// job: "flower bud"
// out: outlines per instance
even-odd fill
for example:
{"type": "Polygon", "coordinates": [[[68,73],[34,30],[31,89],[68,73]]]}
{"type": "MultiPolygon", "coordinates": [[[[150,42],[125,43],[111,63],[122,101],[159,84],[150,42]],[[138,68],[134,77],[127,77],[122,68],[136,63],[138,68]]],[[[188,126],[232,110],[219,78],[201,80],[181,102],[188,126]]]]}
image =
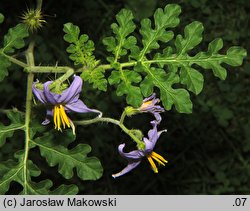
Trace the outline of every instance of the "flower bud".
{"type": "Polygon", "coordinates": [[[43,16],[41,10],[37,9],[27,9],[27,11],[23,13],[22,17],[22,22],[27,26],[29,30],[33,32],[42,27],[42,24],[46,22],[43,18],[43,16]]]}

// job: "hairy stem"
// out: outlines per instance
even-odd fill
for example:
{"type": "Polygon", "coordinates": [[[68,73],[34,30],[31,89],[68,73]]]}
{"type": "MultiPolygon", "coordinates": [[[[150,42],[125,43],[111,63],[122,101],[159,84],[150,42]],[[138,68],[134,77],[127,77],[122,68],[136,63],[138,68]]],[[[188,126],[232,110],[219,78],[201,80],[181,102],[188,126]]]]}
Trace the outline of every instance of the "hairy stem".
{"type": "MultiPolygon", "coordinates": [[[[25,123],[25,149],[23,161],[23,166],[24,190],[23,189],[24,194],[27,194],[28,193],[27,189],[28,181],[27,174],[28,176],[27,167],[28,157],[29,153],[30,133],[30,119],[31,115],[32,97],[32,84],[34,80],[34,74],[29,72],[27,82],[26,100],[25,123]]],[[[26,56],[27,62],[29,66],[34,66],[34,57],[33,52],[34,46],[34,42],[31,42],[26,52],[26,56]]]]}
{"type": "Polygon", "coordinates": [[[41,0],[37,0],[37,4],[36,8],[39,10],[43,9],[42,8],[42,2],[44,1],[41,0]]]}
{"type": "Polygon", "coordinates": [[[11,62],[15,64],[24,68],[28,67],[29,66],[25,63],[15,58],[4,53],[1,53],[1,55],[3,55],[5,57],[11,62]]]}
{"type": "Polygon", "coordinates": [[[79,125],[87,125],[96,123],[101,122],[111,123],[116,125],[120,127],[123,131],[124,132],[132,138],[137,144],[139,146],[142,148],[146,147],[144,146],[144,142],[140,140],[125,126],[124,125],[124,124],[119,121],[115,119],[102,117],[100,118],[95,118],[90,120],[74,121],[74,124],[79,125]]]}
{"type": "Polygon", "coordinates": [[[126,116],[126,111],[123,111],[123,112],[120,118],[120,124],[123,124],[124,120],[126,116]]]}
{"type": "MultiPolygon", "coordinates": [[[[33,67],[28,67],[25,69],[29,72],[36,73],[64,73],[68,71],[68,70],[73,68],[66,66],[35,66],[33,67]]],[[[81,70],[77,70],[79,71],[75,71],[78,72],[82,72],[81,70]]]]}
{"type": "MultiPolygon", "coordinates": [[[[67,66],[31,66],[33,67],[30,66],[26,67],[26,69],[28,72],[37,73],[64,73],[68,71],[69,69],[73,69],[71,67],[67,66]]],[[[124,62],[126,63],[121,63],[121,67],[125,67],[134,66],[138,63],[134,62],[124,62]]],[[[101,68],[105,70],[112,69],[114,68],[109,64],[103,64],[105,65],[100,65],[96,67],[101,68]]],[[[75,71],[76,73],[80,73],[84,71],[86,68],[87,67],[83,67],[76,70],[75,71]]]]}

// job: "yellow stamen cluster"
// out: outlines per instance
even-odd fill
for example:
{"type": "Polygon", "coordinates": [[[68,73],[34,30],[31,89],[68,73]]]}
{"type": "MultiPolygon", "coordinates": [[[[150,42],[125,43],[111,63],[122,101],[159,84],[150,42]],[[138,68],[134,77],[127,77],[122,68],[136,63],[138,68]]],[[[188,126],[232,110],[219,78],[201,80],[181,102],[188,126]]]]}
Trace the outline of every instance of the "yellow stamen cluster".
{"type": "Polygon", "coordinates": [[[60,130],[61,132],[62,128],[61,130],[61,125],[63,125],[64,130],[66,126],[69,127],[71,126],[70,121],[70,119],[68,118],[63,106],[64,105],[55,105],[54,108],[54,119],[55,129],[60,130]]]}
{"type": "Polygon", "coordinates": [[[158,164],[160,164],[164,166],[165,166],[165,163],[169,162],[166,160],[160,155],[154,152],[151,152],[147,157],[148,160],[152,168],[155,173],[158,173],[158,169],[155,164],[154,160],[158,162],[158,164]]]}

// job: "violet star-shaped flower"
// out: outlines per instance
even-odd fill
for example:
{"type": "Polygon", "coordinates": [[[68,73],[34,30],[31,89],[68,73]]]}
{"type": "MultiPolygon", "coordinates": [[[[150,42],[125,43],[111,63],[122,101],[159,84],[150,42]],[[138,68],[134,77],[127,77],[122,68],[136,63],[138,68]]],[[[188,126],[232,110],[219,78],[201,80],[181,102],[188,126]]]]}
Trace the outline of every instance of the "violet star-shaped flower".
{"type": "Polygon", "coordinates": [[[157,98],[156,99],[156,95],[154,92],[152,95],[147,98],[144,99],[142,105],[138,108],[140,112],[147,112],[152,113],[155,117],[158,124],[159,124],[162,118],[161,119],[160,113],[165,111],[166,110],[159,105],[155,105],[161,101],[157,98]]]}
{"type": "Polygon", "coordinates": [[[153,127],[153,129],[149,130],[148,134],[148,138],[143,137],[143,140],[145,144],[145,149],[143,150],[136,150],[126,153],[123,150],[125,146],[125,144],[120,144],[118,148],[118,150],[121,156],[127,159],[128,163],[128,164],[123,170],[118,173],[111,175],[115,178],[119,177],[129,172],[138,166],[141,162],[145,156],[148,160],[152,168],[155,173],[158,173],[158,169],[155,164],[154,160],[158,163],[165,166],[165,163],[167,163],[167,160],[166,160],[160,155],[153,151],[154,148],[156,143],[162,132],[166,132],[166,130],[161,131],[157,132],[157,121],[152,121],[151,123],[153,127]]]}
{"type": "Polygon", "coordinates": [[[50,117],[54,116],[53,117],[55,129],[61,130],[61,126],[66,127],[71,127],[74,134],[74,125],[70,118],[66,114],[70,112],[85,113],[92,112],[99,113],[99,116],[103,115],[100,111],[93,109],[88,108],[79,98],[80,93],[82,89],[82,79],[78,76],[74,76],[74,79],[70,86],[60,94],[51,92],[49,88],[50,84],[54,81],[49,81],[45,82],[43,86],[43,90],[37,88],[36,85],[38,82],[33,82],[32,90],[34,94],[40,102],[44,104],[48,107],[45,121],[42,122],[43,125],[46,125],[50,123],[50,117]]]}

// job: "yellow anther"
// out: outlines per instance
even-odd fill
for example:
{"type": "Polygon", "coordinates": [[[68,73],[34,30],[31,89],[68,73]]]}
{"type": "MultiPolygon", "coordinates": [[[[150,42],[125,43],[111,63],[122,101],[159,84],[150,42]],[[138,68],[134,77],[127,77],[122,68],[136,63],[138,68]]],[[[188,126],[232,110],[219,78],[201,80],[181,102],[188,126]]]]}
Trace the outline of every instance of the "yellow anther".
{"type": "Polygon", "coordinates": [[[65,127],[65,123],[69,128],[70,126],[69,118],[68,118],[63,106],[61,104],[60,107],[60,114],[62,118],[62,121],[64,125],[64,129],[65,127]]]}
{"type": "Polygon", "coordinates": [[[55,105],[54,108],[54,119],[55,129],[62,131],[61,130],[61,123],[65,129],[66,124],[69,128],[70,127],[70,123],[69,118],[68,118],[63,106],[64,105],[55,105]]]}
{"type": "Polygon", "coordinates": [[[147,157],[148,160],[152,168],[155,173],[158,173],[158,170],[153,160],[153,159],[159,163],[160,164],[164,166],[165,166],[165,163],[169,162],[166,160],[160,155],[154,152],[151,152],[147,157]]]}
{"type": "Polygon", "coordinates": [[[148,156],[147,158],[152,168],[155,173],[158,173],[158,170],[151,156],[148,156]]]}
{"type": "Polygon", "coordinates": [[[162,157],[162,156],[157,153],[154,152],[154,150],[151,154],[153,158],[156,158],[161,161],[165,163],[169,162],[162,157]]]}

